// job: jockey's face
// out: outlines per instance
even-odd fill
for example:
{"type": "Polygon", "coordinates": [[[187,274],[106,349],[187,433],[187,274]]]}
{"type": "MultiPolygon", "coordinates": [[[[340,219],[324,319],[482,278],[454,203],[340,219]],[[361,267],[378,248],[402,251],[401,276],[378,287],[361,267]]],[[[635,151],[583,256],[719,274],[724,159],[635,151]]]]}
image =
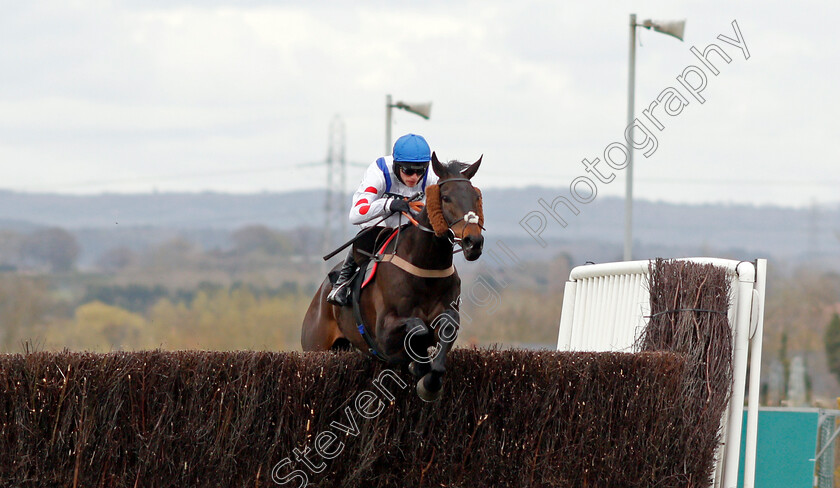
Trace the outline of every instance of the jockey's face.
{"type": "Polygon", "coordinates": [[[416,186],[420,180],[423,176],[423,171],[418,172],[413,170],[408,171],[412,174],[407,174],[405,167],[400,167],[400,176],[403,182],[410,188],[416,186]]]}

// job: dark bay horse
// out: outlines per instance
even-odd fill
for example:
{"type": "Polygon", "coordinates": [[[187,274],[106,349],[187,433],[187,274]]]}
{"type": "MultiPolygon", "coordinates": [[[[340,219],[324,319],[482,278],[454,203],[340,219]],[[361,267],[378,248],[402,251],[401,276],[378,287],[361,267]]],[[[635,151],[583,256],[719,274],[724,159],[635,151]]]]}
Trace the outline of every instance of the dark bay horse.
{"type": "MultiPolygon", "coordinates": [[[[452,263],[455,243],[460,245],[468,262],[475,260],[481,255],[484,239],[481,232],[483,223],[481,192],[469,182],[480,166],[481,157],[472,166],[455,161],[442,164],[433,152],[431,166],[440,181],[426,189],[426,205],[416,219],[418,225],[404,227],[396,238],[386,246],[385,253],[398,256],[389,261],[380,261],[373,281],[363,289],[359,305],[369,342],[363,337],[351,307],[340,307],[328,303],[326,298],[331,288],[330,280],[326,278],[315,294],[303,321],[301,341],[304,351],[323,351],[349,344],[367,354],[376,356],[392,365],[404,365],[417,379],[417,393],[428,402],[437,399],[441,392],[446,356],[456,336],[459,323],[460,279],[452,263]]],[[[355,250],[356,262],[369,260],[355,250]]]]}

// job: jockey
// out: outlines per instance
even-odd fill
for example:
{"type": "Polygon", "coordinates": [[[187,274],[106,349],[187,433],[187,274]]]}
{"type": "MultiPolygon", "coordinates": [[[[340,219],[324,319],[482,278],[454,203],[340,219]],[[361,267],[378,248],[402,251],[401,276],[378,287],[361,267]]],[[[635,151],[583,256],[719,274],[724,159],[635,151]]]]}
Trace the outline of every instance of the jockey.
{"type": "Polygon", "coordinates": [[[407,222],[402,213],[410,214],[422,207],[425,201],[425,194],[414,203],[407,200],[425,191],[426,187],[437,183],[438,177],[429,167],[431,158],[430,148],[423,136],[408,134],[399,138],[394,144],[392,156],[381,157],[369,166],[354,196],[349,216],[350,222],[360,226],[365,234],[358,237],[345,260],[337,280],[327,298],[330,303],[342,306],[349,305],[350,280],[358,266],[354,258],[354,251],[360,249],[372,254],[380,230],[387,228],[396,228],[407,222]]]}

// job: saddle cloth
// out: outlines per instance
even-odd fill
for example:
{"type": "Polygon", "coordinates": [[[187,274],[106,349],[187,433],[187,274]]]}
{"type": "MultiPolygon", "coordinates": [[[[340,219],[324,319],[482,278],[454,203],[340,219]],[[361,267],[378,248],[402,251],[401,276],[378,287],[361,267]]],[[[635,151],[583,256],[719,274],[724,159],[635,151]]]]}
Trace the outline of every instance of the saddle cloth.
{"type": "MultiPolygon", "coordinates": [[[[372,281],[377,269],[378,262],[372,258],[366,265],[360,277],[358,272],[353,279],[362,279],[361,289],[365,287],[372,281]]],[[[377,254],[378,255],[384,254],[386,247],[390,242],[398,233],[400,229],[396,229],[384,243],[377,254]]],[[[332,285],[336,284],[340,271],[340,267],[329,272],[328,275],[329,280],[332,285]]]]}

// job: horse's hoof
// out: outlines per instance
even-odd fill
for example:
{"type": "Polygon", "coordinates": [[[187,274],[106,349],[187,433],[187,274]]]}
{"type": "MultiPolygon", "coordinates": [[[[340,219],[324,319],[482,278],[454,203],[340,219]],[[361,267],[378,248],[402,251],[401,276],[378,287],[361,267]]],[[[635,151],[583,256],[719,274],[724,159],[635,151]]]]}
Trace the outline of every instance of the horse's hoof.
{"type": "Polygon", "coordinates": [[[421,378],[425,375],[427,371],[423,371],[423,368],[416,362],[413,361],[407,365],[408,372],[416,378],[421,378]]]}
{"type": "Polygon", "coordinates": [[[416,387],[418,395],[423,401],[428,402],[432,402],[437,401],[441,397],[442,393],[442,388],[436,391],[431,391],[427,390],[424,384],[423,378],[420,378],[417,383],[416,387]]]}

